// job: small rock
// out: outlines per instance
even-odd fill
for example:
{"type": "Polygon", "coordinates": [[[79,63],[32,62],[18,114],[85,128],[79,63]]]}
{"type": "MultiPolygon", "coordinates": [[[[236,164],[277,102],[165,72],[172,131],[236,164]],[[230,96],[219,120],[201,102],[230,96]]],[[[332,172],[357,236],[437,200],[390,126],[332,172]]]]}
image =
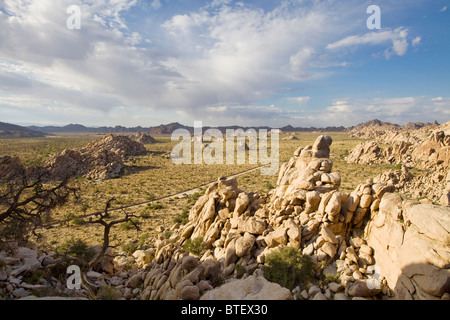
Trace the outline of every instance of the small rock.
{"type": "Polygon", "coordinates": [[[334,300],[349,300],[349,298],[342,292],[338,292],[340,293],[336,293],[334,296],[334,300]]]}
{"type": "Polygon", "coordinates": [[[313,300],[327,300],[327,298],[320,292],[319,292],[315,294],[313,298],[313,300]]]}
{"type": "Polygon", "coordinates": [[[358,270],[357,270],[353,272],[352,277],[357,280],[359,280],[363,278],[363,277],[362,273],[358,270]]]}
{"type": "Polygon", "coordinates": [[[126,284],[126,287],[131,288],[137,288],[142,282],[142,274],[140,273],[133,275],[128,281],[126,284]]]}
{"type": "Polygon", "coordinates": [[[12,293],[16,298],[22,298],[27,296],[31,293],[24,288],[17,288],[19,289],[15,289],[12,293]]]}
{"type": "Polygon", "coordinates": [[[312,286],[308,291],[308,293],[310,296],[314,296],[318,293],[322,291],[321,290],[318,286],[312,286]]]}
{"type": "Polygon", "coordinates": [[[180,299],[185,300],[198,300],[200,296],[200,291],[198,286],[187,286],[183,288],[180,293],[180,299]]]}
{"type": "Polygon", "coordinates": [[[344,288],[342,285],[335,282],[332,282],[328,284],[328,288],[335,293],[341,292],[345,289],[344,288]]]}
{"type": "Polygon", "coordinates": [[[305,290],[303,290],[300,294],[301,297],[306,300],[309,298],[309,295],[307,291],[305,290]]]}

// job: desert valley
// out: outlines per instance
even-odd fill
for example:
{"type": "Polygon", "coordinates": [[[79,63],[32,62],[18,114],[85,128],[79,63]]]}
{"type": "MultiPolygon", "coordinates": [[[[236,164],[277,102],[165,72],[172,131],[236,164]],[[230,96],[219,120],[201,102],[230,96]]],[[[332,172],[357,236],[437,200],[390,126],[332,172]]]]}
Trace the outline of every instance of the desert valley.
{"type": "MultiPolygon", "coordinates": [[[[171,140],[171,133],[181,125],[128,129],[123,127],[95,129],[78,126],[63,128],[26,128],[3,123],[0,128],[0,299],[194,300],[450,300],[450,123],[411,123],[402,126],[375,120],[349,128],[340,127],[303,129],[288,126],[279,130],[279,169],[277,175],[260,175],[262,164],[173,164],[172,151],[177,142],[171,140]]],[[[248,157],[251,150],[246,146],[245,151],[248,157]]]]}

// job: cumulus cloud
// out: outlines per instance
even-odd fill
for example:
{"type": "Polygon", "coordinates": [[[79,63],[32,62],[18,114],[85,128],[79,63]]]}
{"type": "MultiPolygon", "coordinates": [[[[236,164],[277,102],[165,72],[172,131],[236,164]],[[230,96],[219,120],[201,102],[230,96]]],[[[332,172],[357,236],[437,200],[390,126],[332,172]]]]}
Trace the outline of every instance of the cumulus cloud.
{"type": "MultiPolygon", "coordinates": [[[[328,44],[326,48],[329,50],[336,50],[345,48],[350,47],[354,47],[364,45],[379,45],[391,42],[393,47],[386,49],[385,56],[388,60],[395,52],[396,55],[401,56],[405,55],[408,49],[409,45],[407,37],[408,35],[408,29],[401,27],[394,30],[388,30],[377,32],[369,32],[361,36],[357,35],[353,35],[332,43],[328,44]]],[[[420,40],[415,39],[416,46],[420,40]]]]}
{"type": "Polygon", "coordinates": [[[306,124],[309,122],[317,123],[317,126],[332,126],[337,124],[346,126],[350,126],[375,119],[375,118],[399,124],[405,124],[405,122],[432,122],[436,120],[448,119],[450,112],[450,98],[418,96],[416,97],[375,98],[367,99],[341,98],[333,100],[330,106],[322,110],[311,112],[304,112],[298,115],[301,123],[306,124]]]}
{"type": "MultiPolygon", "coordinates": [[[[218,115],[246,124],[250,120],[254,122],[277,118],[281,122],[289,118],[280,107],[263,105],[260,101],[278,92],[284,84],[302,82],[322,76],[325,67],[338,64],[326,55],[331,51],[359,45],[386,44],[390,47],[385,56],[392,54],[405,55],[408,49],[408,30],[404,28],[371,33],[361,36],[343,37],[352,33],[354,25],[347,23],[362,12],[351,4],[331,1],[316,1],[300,5],[295,1],[282,1],[264,10],[254,5],[226,0],[214,0],[183,14],[171,15],[156,29],[146,33],[132,28],[126,17],[128,12],[141,4],[136,0],[112,0],[92,1],[70,0],[29,0],[25,1],[3,0],[0,20],[0,108],[30,113],[34,100],[35,110],[45,110],[50,105],[54,113],[71,120],[74,110],[101,118],[117,116],[127,107],[130,120],[134,111],[144,113],[148,110],[164,112],[170,111],[186,117],[199,116],[217,120],[218,115]],[[81,9],[82,30],[69,30],[66,26],[68,5],[78,5],[81,9]],[[161,40],[153,42],[152,37],[161,40]]],[[[161,0],[155,0],[148,3],[152,9],[164,10],[161,0]]],[[[299,97],[289,102],[307,104],[310,97],[299,97]]],[[[418,45],[420,41],[417,37],[411,44],[418,45]]],[[[36,112],[43,119],[46,113],[36,112]]]]}

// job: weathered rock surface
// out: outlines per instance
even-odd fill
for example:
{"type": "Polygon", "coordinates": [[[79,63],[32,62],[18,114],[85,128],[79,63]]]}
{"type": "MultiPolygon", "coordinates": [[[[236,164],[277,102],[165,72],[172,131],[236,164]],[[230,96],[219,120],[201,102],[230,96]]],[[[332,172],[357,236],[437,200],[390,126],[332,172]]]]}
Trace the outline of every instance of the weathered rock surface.
{"type": "Polygon", "coordinates": [[[264,277],[261,276],[257,277],[253,275],[241,280],[235,279],[213,290],[209,291],[202,296],[200,300],[292,300],[292,295],[290,290],[282,287],[278,284],[267,281],[264,277]]]}
{"type": "Polygon", "coordinates": [[[374,257],[381,272],[386,278],[389,285],[399,299],[441,299],[442,295],[450,290],[450,255],[448,250],[450,243],[450,208],[423,204],[413,201],[401,201],[397,195],[387,194],[382,200],[383,204],[366,227],[367,241],[374,251],[374,257]]]}
{"type": "Polygon", "coordinates": [[[147,152],[142,143],[136,142],[125,136],[119,136],[110,134],[101,139],[90,143],[86,147],[72,150],[65,150],[59,154],[55,155],[47,162],[45,167],[49,175],[51,180],[58,180],[67,176],[76,177],[81,176],[90,177],[94,179],[108,179],[119,173],[124,167],[123,160],[127,157],[147,152]]]}

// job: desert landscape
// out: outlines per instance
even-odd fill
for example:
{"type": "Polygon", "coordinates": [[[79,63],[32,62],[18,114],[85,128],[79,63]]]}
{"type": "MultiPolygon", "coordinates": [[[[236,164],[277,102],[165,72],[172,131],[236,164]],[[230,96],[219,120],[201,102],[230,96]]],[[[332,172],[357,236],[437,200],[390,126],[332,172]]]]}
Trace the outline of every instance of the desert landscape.
{"type": "Polygon", "coordinates": [[[1,200],[0,205],[0,298],[6,299],[187,300],[393,300],[450,300],[449,239],[450,223],[450,123],[410,123],[404,126],[373,120],[350,128],[289,131],[280,130],[280,168],[277,176],[260,175],[261,162],[256,165],[174,165],[170,152],[176,144],[167,132],[85,133],[44,133],[40,136],[18,126],[2,131],[0,159],[1,200]],[[81,273],[80,288],[69,288],[67,267],[79,265],[81,273]]]}
{"type": "Polygon", "coordinates": [[[275,318],[309,315],[320,317],[354,314],[359,317],[385,309],[364,307],[359,314],[356,301],[385,304],[389,301],[414,301],[406,308],[398,308],[403,316],[422,307],[418,300],[436,301],[443,306],[450,297],[450,23],[448,0],[346,1],[326,0],[0,0],[0,307],[11,307],[12,317],[73,316],[117,317],[120,310],[128,319],[141,306],[143,316],[243,317],[250,314],[275,318]],[[63,314],[43,305],[48,301],[95,304],[93,309],[63,307],[63,314]],[[351,308],[304,307],[318,300],[331,305],[335,300],[349,301],[351,308]],[[19,308],[16,301],[38,301],[38,307],[19,308]],[[115,306],[105,308],[102,301],[114,301],[115,306]]]}

